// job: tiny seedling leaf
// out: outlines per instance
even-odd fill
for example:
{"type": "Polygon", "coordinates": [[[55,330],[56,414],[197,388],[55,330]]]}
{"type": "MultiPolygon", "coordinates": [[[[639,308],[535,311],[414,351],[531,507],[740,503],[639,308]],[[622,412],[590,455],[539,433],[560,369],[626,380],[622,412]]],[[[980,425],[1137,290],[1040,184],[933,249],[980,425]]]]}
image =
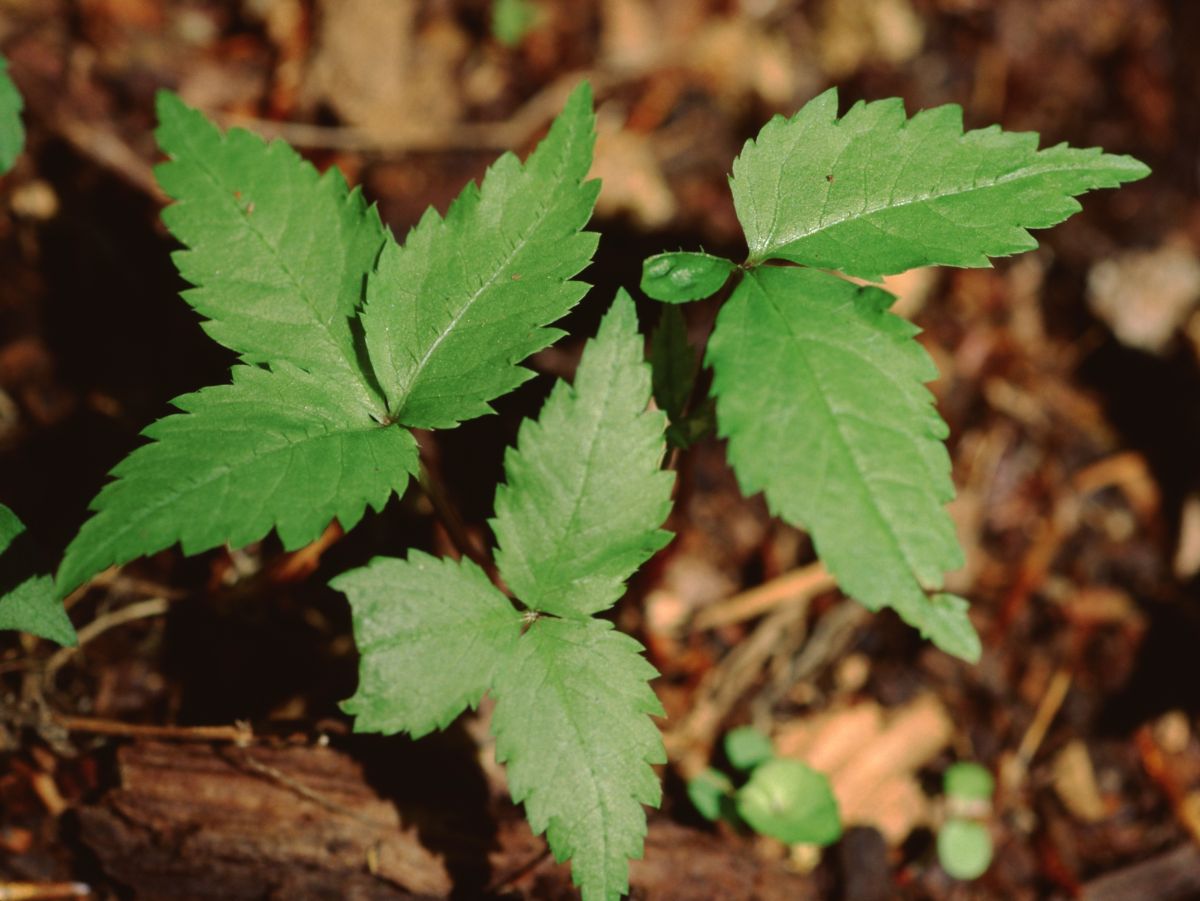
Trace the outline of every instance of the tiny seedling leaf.
{"type": "Polygon", "coordinates": [[[749,771],[770,759],[774,756],[774,748],[769,737],[753,727],[746,726],[733,729],[725,736],[724,746],[725,752],[731,766],[738,770],[749,771]]]}
{"type": "Polygon", "coordinates": [[[346,594],[352,609],[356,644],[361,656],[358,692],[341,706],[355,717],[355,731],[391,733],[405,731],[415,737],[445,727],[469,706],[474,708],[491,685],[497,667],[512,653],[521,631],[521,615],[478,566],[469,561],[444,560],[413,551],[406,560],[378,558],[333,580],[330,585],[346,594]]]}
{"type": "Polygon", "coordinates": [[[949,798],[965,801],[991,801],[995,784],[992,774],[979,764],[971,762],[959,762],[948,767],[943,778],[943,793],[949,798]]]}
{"type": "Polygon", "coordinates": [[[757,767],[746,784],[737,792],[737,810],[742,819],[758,833],[776,838],[788,844],[804,843],[826,845],[836,841],[841,836],[841,822],[837,803],[827,778],[800,761],[786,758],[774,758],[757,767]]]}
{"type": "Polygon", "coordinates": [[[727,813],[726,808],[734,793],[734,787],[728,776],[710,766],[687,782],[687,791],[689,799],[700,814],[711,822],[720,819],[727,813]]]}
{"type": "Polygon", "coordinates": [[[990,832],[985,824],[972,820],[953,818],[942,824],[937,837],[937,850],[939,862],[948,875],[959,880],[973,880],[984,874],[990,865],[993,854],[993,846],[990,832]]]}
{"type": "Polygon", "coordinates": [[[652,385],[632,299],[622,290],[583,355],[572,387],[561,381],[554,387],[537,421],[523,423],[516,447],[505,456],[506,484],[497,489],[494,526],[498,547],[497,562],[507,584],[532,609],[567,617],[584,617],[608,608],[622,595],[625,580],[671,537],[658,527],[668,515],[673,475],[662,470],[664,417],[661,412],[647,410],[652,385]]]}
{"type": "Polygon", "coordinates": [[[538,7],[530,0],[493,0],[491,27],[492,33],[498,42],[507,47],[516,47],[536,24],[539,17],[538,7]]]}
{"type": "Polygon", "coordinates": [[[836,90],[829,90],[810,102],[791,118],[775,117],[745,147],[733,166],[732,188],[738,216],[747,237],[751,264],[774,258],[827,268],[870,279],[924,265],[987,266],[990,258],[1028,251],[1038,246],[1026,229],[1053,226],[1080,210],[1074,195],[1146,177],[1150,169],[1133,158],[1060,145],[1039,151],[1037,134],[1005,132],[995,126],[963,134],[962,111],[956,104],[936,107],[907,118],[901,99],[856,104],[839,120],[836,90]]]}
{"type": "Polygon", "coordinates": [[[514,800],[525,804],[528,820],[535,833],[545,832],[557,860],[571,858],[573,878],[586,901],[615,899],[628,890],[628,859],[641,857],[647,820],[642,805],[658,805],[662,793],[652,765],[666,762],[661,736],[650,717],[664,714],[648,682],[658,674],[642,656],[642,646],[604,621],[543,618],[536,621],[518,643],[515,657],[499,670],[495,691],[497,700],[492,723],[499,760],[507,763],[509,787],[514,800]]]}
{"type": "Polygon", "coordinates": [[[0,54],[0,175],[7,173],[13,166],[24,146],[25,132],[21,117],[23,106],[23,99],[8,73],[8,63],[4,56],[0,54]]]}
{"type": "Polygon", "coordinates": [[[701,252],[680,252],[657,254],[644,260],[640,290],[653,299],[668,303],[681,303],[698,300],[711,296],[720,290],[737,267],[728,259],[701,252]]]}
{"type": "Polygon", "coordinates": [[[589,263],[596,246],[596,234],[581,231],[591,215],[600,183],[584,181],[591,163],[595,127],[590,89],[585,82],[574,92],[547,135],[523,165],[510,153],[492,165],[480,186],[470,183],[451,205],[444,219],[431,208],[408,235],[403,246],[388,243],[368,284],[363,320],[367,347],[393,419],[410,427],[443,428],[492,412],[489,402],[524,382],[534,374],[517,363],[553,342],[563,332],[546,326],[566,314],[584,294],[586,286],[571,279],[589,263]]]}
{"type": "Polygon", "coordinates": [[[0,630],[9,629],[27,632],[56,642],[64,646],[77,644],[76,633],[54,589],[53,578],[36,570],[35,555],[24,544],[27,538],[25,527],[13,511],[0,503],[0,630]]]}
{"type": "Polygon", "coordinates": [[[917,328],[886,311],[894,299],[880,288],[861,288],[832,275],[811,269],[764,267],[748,273],[721,312],[709,345],[707,361],[713,366],[719,433],[729,438],[729,456],[744,492],[764,491],[771,510],[811,532],[818,552],[845,591],[872,609],[887,605],[949,652],[966,656],[979,646],[961,637],[971,626],[962,610],[930,599],[927,592],[940,590],[944,573],[962,566],[962,554],[945,503],[953,497],[949,457],[942,442],[947,432],[923,383],[935,378],[938,370],[914,338],[917,328]],[[944,621],[955,614],[960,618],[949,628],[944,621]]]}
{"type": "Polygon", "coordinates": [[[239,547],[265,536],[274,526],[287,550],[316,539],[334,517],[347,530],[357,523],[368,505],[380,510],[393,491],[401,493],[418,465],[415,439],[405,428],[377,424],[353,385],[314,376],[284,363],[274,371],[248,366],[234,367],[231,384],[206,388],[173,401],[182,412],[154,422],[142,433],[153,441],[136,449],[111,471],[114,477],[91,503],[95,512],[68,547],[58,575],[58,588],[63,594],[107,566],[159,551],[178,541],[189,555],[226,543],[239,547]]]}

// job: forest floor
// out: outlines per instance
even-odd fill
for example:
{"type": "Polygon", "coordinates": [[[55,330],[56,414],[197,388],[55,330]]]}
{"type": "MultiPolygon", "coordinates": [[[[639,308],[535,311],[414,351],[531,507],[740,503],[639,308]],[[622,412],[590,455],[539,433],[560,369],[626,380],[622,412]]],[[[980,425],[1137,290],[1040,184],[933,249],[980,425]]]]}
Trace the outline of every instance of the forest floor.
{"type": "MultiPolygon", "coordinates": [[[[638,575],[615,618],[647,647],[667,715],[664,806],[651,814],[646,858],[631,865],[634,897],[653,899],[1089,898],[1104,901],[1200,897],[1200,34],[1200,5],[1182,0],[538,0],[535,25],[513,48],[493,36],[487,0],[0,0],[0,47],[27,102],[28,151],[0,186],[0,494],[53,556],[69,542],[110,469],[177,395],[223,380],[233,357],[205,336],[180,293],[154,175],[154,91],[167,86],[220,120],[288,139],[320,167],[340,166],[401,237],[429,204],[441,209],[502,150],[529,151],[578,79],[590,78],[597,94],[600,253],[582,277],[596,287],[564,324],[570,336],[530,361],[539,376],[497,404],[498,414],[428,438],[427,452],[473,540],[485,541],[493,488],[521,418],[536,413],[554,376],[569,374],[616,286],[636,287],[645,255],[678,247],[744,255],[725,177],[742,144],[766,121],[836,84],[843,104],[900,95],[910,110],[958,102],[970,127],[993,125],[1139,157],[1155,170],[1149,180],[1084,198],[1082,213],[1039,238],[1039,250],[984,270],[914,270],[887,282],[942,372],[932,389],[948,425],[958,497],[951,508],[968,561],[949,586],[967,598],[985,650],[974,667],[936,651],[890,613],[870,614],[831,588],[805,534],[770,517],[761,497],[743,498],[715,438],[681,456],[673,543],[638,575]],[[689,804],[685,779],[719,757],[723,733],[750,723],[831,776],[849,831],[832,849],[791,848],[705,822],[689,804]],[[977,881],[955,882],[936,863],[942,772],[965,759],[994,773],[993,864],[977,881]]],[[[377,553],[459,553],[416,489],[344,536],[334,527],[314,546],[286,555],[273,537],[249,548],[184,558],[175,549],[104,574],[67,600],[83,644],[72,651],[14,633],[0,636],[0,897],[67,898],[80,882],[98,898],[573,898],[567,866],[555,864],[509,799],[486,732],[488,708],[422,741],[353,735],[337,703],[354,692],[356,660],[346,603],[326,582],[377,553]]],[[[703,343],[714,310],[705,302],[686,308],[692,340],[703,343]]],[[[638,301],[645,328],[659,315],[654,303],[638,301]]]]}

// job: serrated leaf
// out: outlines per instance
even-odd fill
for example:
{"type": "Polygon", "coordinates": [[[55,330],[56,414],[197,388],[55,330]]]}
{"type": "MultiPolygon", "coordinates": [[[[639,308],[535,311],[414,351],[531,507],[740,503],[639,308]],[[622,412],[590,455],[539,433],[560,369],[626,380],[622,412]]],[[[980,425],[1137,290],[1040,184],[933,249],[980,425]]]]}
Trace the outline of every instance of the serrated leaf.
{"type": "Polygon", "coordinates": [[[355,717],[355,730],[388,733],[406,731],[415,738],[447,725],[468,707],[475,707],[492,682],[497,667],[513,652],[521,631],[522,617],[480,568],[469,561],[444,560],[413,551],[406,560],[378,558],[331,581],[331,586],[346,594],[352,609],[355,641],[361,656],[358,691],[341,706],[355,717]]]}
{"type": "Polygon", "coordinates": [[[442,428],[492,412],[489,402],[525,382],[533,373],[516,364],[563,334],[545,326],[563,316],[586,293],[584,284],[570,280],[590,262],[597,236],[581,230],[591,216],[599,182],[585,182],[595,140],[590,87],[585,84],[575,91],[545,138],[523,166],[513,154],[504,154],[489,170],[481,186],[467,185],[443,218],[430,209],[401,245],[388,244],[368,285],[368,300],[362,316],[368,349],[393,419],[411,427],[442,428]]]}
{"type": "Polygon", "coordinates": [[[945,610],[926,595],[941,588],[944,573],[962,566],[962,553],[944,504],[953,497],[949,457],[942,442],[947,432],[923,383],[937,377],[936,367],[914,338],[916,327],[886,311],[894,299],[880,288],[860,288],[830,274],[808,269],[766,267],[749,272],[719,315],[706,358],[713,368],[719,432],[729,438],[728,454],[744,492],[764,491],[771,510],[811,532],[819,554],[845,591],[872,609],[890,605],[910,624],[924,631],[949,654],[964,652],[940,627],[945,610]]]}
{"type": "Polygon", "coordinates": [[[572,875],[585,901],[616,899],[628,889],[628,859],[640,857],[647,824],[642,804],[658,805],[662,792],[651,765],[666,762],[661,736],[649,717],[662,715],[662,708],[647,682],[658,674],[643,657],[641,645],[603,620],[538,619],[518,643],[512,662],[499,668],[495,688],[497,700],[492,722],[498,760],[506,763],[512,799],[523,803],[534,833],[546,832],[557,860],[572,859],[572,875]]]}
{"type": "Polygon", "coordinates": [[[282,140],[269,143],[238,127],[224,135],[199,112],[186,106],[173,93],[159,92],[157,141],[171,160],[155,169],[161,187],[177,202],[163,210],[163,222],[188,249],[173,255],[181,276],[195,286],[182,295],[204,318],[208,334],[252,363],[284,362],[344,382],[382,418],[384,405],[363,370],[351,323],[362,300],[366,280],[387,237],[374,207],[368,206],[357,189],[351,192],[336,167],[321,175],[282,140]]]}
{"type": "Polygon", "coordinates": [[[497,564],[508,586],[529,608],[568,617],[584,617],[611,606],[621,595],[625,580],[671,537],[659,528],[669,511],[673,475],[662,470],[664,415],[648,409],[651,381],[632,299],[622,290],[602,321],[597,335],[585,348],[573,385],[557,382],[537,420],[524,422],[519,432],[517,446],[505,455],[506,484],[497,489],[493,528],[498,543],[497,564]]]}
{"type": "Polygon", "coordinates": [[[30,633],[56,642],[62,645],[74,645],[78,642],[75,630],[55,592],[52,577],[38,572],[34,556],[28,547],[22,547],[27,534],[24,526],[13,511],[0,503],[0,630],[11,629],[30,633]]]}
{"type": "Polygon", "coordinates": [[[24,147],[25,133],[21,117],[23,106],[23,99],[8,73],[8,63],[4,56],[0,54],[0,176],[10,171],[24,147]]]}
{"type": "Polygon", "coordinates": [[[774,258],[828,268],[872,280],[922,265],[987,266],[990,258],[1034,249],[1038,243],[1025,229],[1050,227],[1080,210],[1072,196],[1146,177],[1150,169],[1130,157],[1059,145],[1039,152],[1037,134],[1006,132],[994,127],[963,133],[961,108],[952,104],[922,111],[907,120],[901,99],[857,104],[838,120],[836,91],[830,90],[815,98],[790,119],[775,117],[743,150],[733,167],[732,187],[737,214],[745,232],[752,263],[774,258]]]}
{"type": "Polygon", "coordinates": [[[210,387],[174,400],[181,413],[161,419],[142,432],[152,442],[137,449],[112,470],[115,480],[105,486],[90,506],[96,512],[68,547],[57,580],[63,594],[102,569],[179,543],[188,555],[226,543],[241,547],[275,529],[289,551],[312,540],[336,517],[345,530],[357,523],[368,505],[379,510],[393,491],[401,493],[418,464],[415,440],[405,428],[377,424],[353,386],[311,374],[284,364],[276,372],[248,366],[234,367],[230,385],[210,387]]]}
{"type": "Polygon", "coordinates": [[[776,757],[764,763],[753,771],[749,780],[736,794],[736,809],[744,821],[758,833],[776,838],[788,844],[805,843],[824,845],[830,844],[840,838],[842,829],[838,805],[827,777],[798,760],[776,757]]]}
{"type": "Polygon", "coordinates": [[[929,607],[925,612],[920,630],[923,636],[928,638],[940,648],[970,663],[977,663],[981,657],[982,649],[981,641],[968,616],[969,603],[963,598],[947,593],[938,593],[929,597],[929,607]]]}
{"type": "Polygon", "coordinates": [[[682,303],[701,299],[711,296],[720,290],[737,267],[731,260],[701,252],[680,252],[661,253],[648,258],[643,262],[643,271],[640,287],[650,298],[667,303],[682,303]]]}

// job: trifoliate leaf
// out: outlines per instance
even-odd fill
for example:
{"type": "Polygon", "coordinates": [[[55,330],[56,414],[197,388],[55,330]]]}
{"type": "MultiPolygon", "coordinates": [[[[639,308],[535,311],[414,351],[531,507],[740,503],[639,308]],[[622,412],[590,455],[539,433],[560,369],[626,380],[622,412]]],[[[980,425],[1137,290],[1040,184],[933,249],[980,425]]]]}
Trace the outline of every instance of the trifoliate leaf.
{"type": "Polygon", "coordinates": [[[367,505],[379,510],[393,491],[401,492],[418,465],[415,440],[407,429],[377,424],[354,386],[314,375],[284,364],[275,372],[247,366],[234,367],[232,384],[207,388],[173,401],[182,412],[157,421],[142,433],[153,441],[137,449],[112,470],[114,478],[92,502],[93,515],[68,548],[58,576],[59,590],[65,593],[101,569],[181,543],[184,553],[193,554],[227,542],[236,547],[261,538],[274,526],[287,550],[314,540],[334,517],[347,530],[359,521],[367,505]]]}
{"type": "Polygon", "coordinates": [[[429,428],[449,427],[492,411],[488,403],[533,376],[517,363],[551,343],[563,333],[545,326],[563,316],[585,293],[584,284],[569,280],[588,264],[597,244],[595,234],[581,231],[591,215],[599,182],[584,182],[591,160],[595,132],[590,88],[585,84],[576,90],[546,137],[523,166],[513,154],[505,154],[490,168],[481,186],[468,185],[451,206],[444,219],[430,209],[407,237],[403,247],[388,244],[368,285],[368,300],[362,317],[368,350],[393,418],[407,426],[429,428]]]}
{"type": "Polygon", "coordinates": [[[195,286],[182,296],[207,320],[203,327],[216,340],[254,363],[289,363],[353,387],[356,397],[371,404],[380,419],[384,413],[382,402],[363,371],[351,324],[362,300],[365,282],[385,241],[385,232],[374,207],[368,207],[358,190],[350,191],[336,167],[321,175],[282,140],[269,143],[237,127],[224,135],[199,112],[189,108],[170,92],[159,93],[157,141],[172,160],[155,170],[162,188],[178,202],[163,211],[163,220],[187,249],[173,256],[182,277],[195,286]]]}
{"type": "Polygon", "coordinates": [[[24,146],[25,132],[21,117],[23,106],[23,100],[7,71],[8,65],[6,59],[0,54],[0,175],[7,173],[13,166],[24,146]]]}
{"type": "Polygon", "coordinates": [[[355,730],[388,733],[406,731],[415,738],[447,725],[469,706],[474,708],[491,685],[497,666],[513,653],[521,631],[522,617],[479,567],[469,561],[443,560],[413,551],[407,560],[378,558],[331,581],[332,587],[346,594],[352,608],[355,641],[361,656],[358,691],[341,706],[355,718],[355,730]]]}
{"type": "Polygon", "coordinates": [[[526,421],[520,429],[517,446],[505,456],[507,484],[498,487],[493,525],[499,548],[496,562],[507,584],[528,607],[560,616],[584,617],[611,606],[621,595],[625,580],[671,537],[659,527],[668,514],[673,476],[662,470],[664,417],[661,412],[647,410],[652,385],[632,299],[621,290],[595,336],[586,346],[572,386],[556,383],[537,421],[526,421]]]}
{"type": "Polygon", "coordinates": [[[959,631],[970,627],[964,613],[951,635],[943,629],[946,608],[925,593],[940,589],[945,572],[962,566],[962,553],[944,504],[953,497],[949,458],[942,441],[947,431],[922,383],[937,377],[936,367],[914,338],[917,328],[886,311],[894,298],[878,288],[860,288],[833,275],[809,269],[764,267],[748,273],[719,315],[706,359],[713,366],[719,433],[729,438],[729,457],[745,493],[764,491],[771,510],[811,532],[819,554],[845,591],[872,609],[890,605],[910,624],[924,631],[949,654],[967,652],[959,631]]]}
{"type": "Polygon", "coordinates": [[[730,260],[701,252],[681,252],[659,254],[648,258],[643,262],[643,272],[640,286],[642,291],[653,299],[669,303],[682,303],[706,298],[719,291],[737,267],[730,260]]]}
{"type": "Polygon", "coordinates": [[[744,821],[758,833],[776,838],[788,844],[803,843],[828,845],[840,838],[842,829],[838,806],[827,777],[797,760],[785,758],[774,758],[757,767],[746,784],[736,794],[737,811],[744,821]]]}
{"type": "Polygon", "coordinates": [[[985,824],[966,819],[952,818],[943,824],[937,835],[937,850],[939,862],[948,875],[956,879],[967,881],[975,879],[983,875],[990,865],[993,854],[993,846],[990,832],[985,824]]]}
{"type": "Polygon", "coordinates": [[[497,742],[497,759],[506,763],[512,799],[525,804],[528,820],[535,833],[545,832],[557,860],[572,859],[573,878],[585,901],[616,899],[628,889],[628,859],[641,857],[646,825],[643,804],[658,805],[662,791],[651,765],[666,762],[661,735],[649,717],[662,715],[662,709],[647,682],[658,674],[642,656],[642,646],[604,621],[541,618],[521,637],[512,660],[498,670],[492,726],[497,742]]]}
{"type": "Polygon", "coordinates": [[[736,769],[746,771],[751,770],[774,756],[774,747],[769,737],[757,729],[749,726],[743,726],[730,731],[725,737],[724,744],[725,752],[731,766],[736,769]]]}
{"type": "Polygon", "coordinates": [[[16,515],[6,506],[0,503],[0,630],[11,629],[30,633],[56,642],[62,645],[75,645],[77,641],[76,633],[54,589],[53,578],[39,572],[33,555],[28,547],[23,547],[26,535],[24,526],[16,515]]]}
{"type": "Polygon", "coordinates": [[[842,119],[837,118],[837,92],[831,89],[814,99],[790,119],[775,117],[743,150],[733,167],[732,187],[737,213],[747,238],[751,263],[776,258],[827,268],[870,279],[924,265],[987,266],[990,258],[1034,249],[1038,244],[1025,229],[1050,227],[1080,210],[1072,196],[1146,177],[1149,168],[1132,158],[1060,145],[1039,151],[1037,134],[1006,132],[994,127],[963,133],[961,109],[953,104],[925,110],[907,120],[901,99],[856,104],[842,119]]]}

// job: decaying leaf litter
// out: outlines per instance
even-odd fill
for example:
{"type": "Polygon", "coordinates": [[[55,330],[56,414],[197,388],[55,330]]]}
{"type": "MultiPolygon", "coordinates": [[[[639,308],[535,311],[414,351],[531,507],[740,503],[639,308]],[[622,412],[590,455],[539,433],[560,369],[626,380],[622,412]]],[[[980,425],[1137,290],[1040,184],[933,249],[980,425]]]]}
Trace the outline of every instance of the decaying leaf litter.
{"type": "MultiPolygon", "coordinates": [[[[804,5],[607,2],[554,4],[515,50],[493,44],[483,4],[270,3],[172,8],[134,0],[88,3],[73,21],[53,4],[7,4],[0,39],[28,103],[32,152],[5,183],[2,386],[14,414],[4,417],[3,495],[53,551],[64,545],[104,473],[171,397],[216,380],[230,361],[211,349],[178,301],[152,189],[151,96],[158,85],[177,86],[188,101],[279,133],[362,184],[397,231],[446,201],[502,148],[529,148],[582,73],[599,94],[602,260],[586,276],[600,296],[636,282],[640,257],[667,244],[729,252],[736,225],[721,174],[744,138],[773,110],[789,111],[836,80],[845,99],[904,95],[911,110],[953,100],[968,109],[969,124],[1041,130],[1044,144],[1103,145],[1150,161],[1157,179],[1087,203],[1087,210],[1030,257],[986,271],[908,272],[895,287],[944,377],[933,387],[952,432],[957,526],[969,559],[950,589],[971,598],[985,658],[972,670],[921,646],[894,620],[861,617],[823,582],[806,537],[769,519],[759,501],[740,500],[718,444],[700,445],[682,465],[677,539],[617,610],[618,625],[643,639],[664,676],[655,686],[669,716],[663,725],[677,774],[708,758],[724,729],[750,721],[800,749],[854,742],[845,778],[878,785],[881,843],[851,839],[821,860],[724,833],[701,834],[676,780],[632,880],[652,897],[690,897],[666,855],[691,847],[731,862],[717,897],[836,897],[862,890],[848,875],[876,857],[886,893],[946,897],[954,885],[932,865],[929,824],[937,815],[937,777],[952,760],[977,759],[996,773],[995,864],[972,891],[1036,897],[1078,889],[1107,898],[1194,874],[1196,746],[1189,662],[1197,633],[1187,591],[1195,573],[1194,300],[1186,261],[1196,259],[1194,139],[1195,13],[1156,4],[923,4],[861,0],[804,5]],[[1175,296],[1148,354],[1110,314],[1112,285],[1166,247],[1186,262],[1159,265],[1175,296]],[[912,824],[882,819],[894,807],[912,824]]],[[[155,784],[135,782],[155,741],[213,736],[187,728],[249,722],[254,740],[200,747],[313,816],[344,797],[269,749],[314,744],[319,734],[375,774],[373,786],[424,827],[414,847],[438,850],[460,885],[497,886],[544,898],[569,883],[525,833],[492,771],[485,729],[471,722],[435,748],[383,746],[340,736],[334,704],[355,690],[347,611],[320,578],[404,545],[451,553],[446,532],[413,497],[343,542],[334,534],[292,557],[273,544],[185,563],[169,554],[110,574],[71,606],[76,625],[97,624],[82,652],[53,660],[50,647],[5,639],[5,878],[49,884],[84,874],[104,892],[138,877],[131,848],[151,847],[160,822],[144,820],[143,846],[95,828],[71,839],[74,817],[94,824],[124,796],[125,810],[144,813],[155,784]],[[402,775],[440,773],[467,786],[422,797],[402,775]],[[87,843],[109,876],[80,863],[87,843]],[[445,821],[448,796],[471,815],[445,821]]],[[[436,465],[460,517],[460,538],[486,545],[491,485],[521,417],[539,407],[549,377],[524,388],[493,417],[439,438],[436,465]]],[[[535,358],[546,376],[570,372],[600,313],[588,304],[566,324],[575,337],[535,358]]],[[[694,341],[708,326],[703,310],[687,313],[694,341]]]]}

